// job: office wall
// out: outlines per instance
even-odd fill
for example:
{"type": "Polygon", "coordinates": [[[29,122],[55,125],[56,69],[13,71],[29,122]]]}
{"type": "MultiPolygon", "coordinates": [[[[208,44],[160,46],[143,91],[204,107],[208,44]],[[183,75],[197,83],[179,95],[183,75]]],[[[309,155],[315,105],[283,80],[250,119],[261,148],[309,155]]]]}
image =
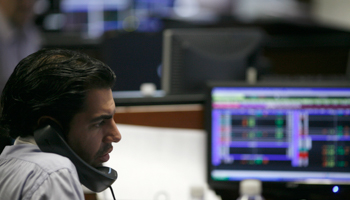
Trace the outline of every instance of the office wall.
{"type": "MultiPolygon", "coordinates": [[[[118,178],[112,186],[117,200],[185,200],[196,199],[193,194],[196,190],[204,197],[197,199],[214,200],[219,200],[212,190],[209,189],[205,178],[206,167],[205,163],[206,141],[206,135],[204,130],[163,128],[117,124],[123,138],[121,142],[117,144],[113,144],[114,149],[111,155],[111,159],[105,164],[115,169],[118,171],[118,178]]],[[[107,190],[98,194],[99,199],[104,200],[112,200],[111,191],[107,190]]]]}

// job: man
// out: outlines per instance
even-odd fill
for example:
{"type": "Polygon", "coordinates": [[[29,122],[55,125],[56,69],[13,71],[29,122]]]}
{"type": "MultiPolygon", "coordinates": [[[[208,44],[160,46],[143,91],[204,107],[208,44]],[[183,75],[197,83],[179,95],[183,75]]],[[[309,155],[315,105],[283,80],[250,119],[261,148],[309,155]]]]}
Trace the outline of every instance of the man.
{"type": "Polygon", "coordinates": [[[0,199],[84,199],[82,189],[78,177],[79,168],[75,168],[72,162],[67,158],[57,154],[43,152],[39,149],[33,136],[36,130],[49,122],[57,124],[63,132],[69,147],[88,164],[97,168],[109,159],[109,153],[113,150],[112,142],[120,142],[121,136],[113,119],[115,111],[115,105],[111,89],[115,81],[115,75],[111,69],[103,63],[84,54],[68,50],[52,49],[44,49],[26,57],[18,64],[6,84],[1,97],[2,112],[0,116],[0,127],[7,129],[10,136],[16,138],[14,146],[6,146],[0,157],[0,199]]]}

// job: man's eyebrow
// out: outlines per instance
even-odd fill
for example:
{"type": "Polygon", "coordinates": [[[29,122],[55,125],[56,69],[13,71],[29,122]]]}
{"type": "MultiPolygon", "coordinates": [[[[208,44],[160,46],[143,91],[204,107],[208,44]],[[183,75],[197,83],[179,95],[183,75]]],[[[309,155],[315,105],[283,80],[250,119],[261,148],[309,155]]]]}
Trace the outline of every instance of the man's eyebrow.
{"type": "Polygon", "coordinates": [[[110,119],[113,118],[113,115],[103,115],[96,117],[90,120],[90,123],[98,122],[98,121],[106,119],[110,119]]]}
{"type": "Polygon", "coordinates": [[[113,118],[113,117],[116,112],[116,108],[115,107],[114,112],[112,115],[102,115],[94,118],[90,120],[90,123],[98,122],[98,121],[106,119],[110,119],[113,118]]]}

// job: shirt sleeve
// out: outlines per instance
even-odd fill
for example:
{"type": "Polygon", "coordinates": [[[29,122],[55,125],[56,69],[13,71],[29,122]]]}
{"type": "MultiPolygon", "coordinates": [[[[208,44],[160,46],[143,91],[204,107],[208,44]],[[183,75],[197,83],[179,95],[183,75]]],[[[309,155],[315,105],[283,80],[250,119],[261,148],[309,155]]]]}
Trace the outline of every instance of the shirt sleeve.
{"type": "Polygon", "coordinates": [[[38,187],[34,192],[31,198],[28,199],[35,200],[60,200],[64,199],[75,200],[84,200],[84,195],[82,191],[82,187],[77,177],[72,175],[68,169],[61,169],[51,173],[38,187]]]}

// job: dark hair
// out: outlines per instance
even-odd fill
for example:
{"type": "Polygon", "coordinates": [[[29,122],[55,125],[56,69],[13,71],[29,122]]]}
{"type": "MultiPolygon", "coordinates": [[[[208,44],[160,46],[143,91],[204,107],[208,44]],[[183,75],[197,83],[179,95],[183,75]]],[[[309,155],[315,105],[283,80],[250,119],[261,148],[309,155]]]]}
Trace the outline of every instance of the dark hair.
{"type": "Polygon", "coordinates": [[[8,130],[9,135],[13,138],[20,136],[24,136],[33,135],[34,128],[37,126],[38,119],[43,116],[49,116],[59,121],[65,131],[69,131],[69,124],[75,114],[83,110],[87,92],[92,89],[108,88],[112,88],[115,82],[115,74],[109,67],[102,62],[79,52],[61,49],[43,49],[30,55],[19,62],[6,84],[1,96],[1,102],[2,112],[0,116],[0,127],[8,130]]]}

